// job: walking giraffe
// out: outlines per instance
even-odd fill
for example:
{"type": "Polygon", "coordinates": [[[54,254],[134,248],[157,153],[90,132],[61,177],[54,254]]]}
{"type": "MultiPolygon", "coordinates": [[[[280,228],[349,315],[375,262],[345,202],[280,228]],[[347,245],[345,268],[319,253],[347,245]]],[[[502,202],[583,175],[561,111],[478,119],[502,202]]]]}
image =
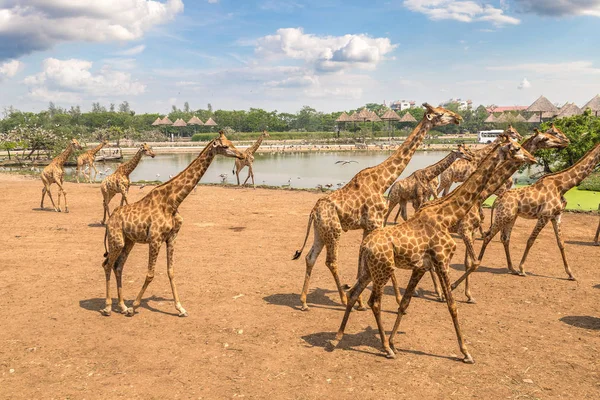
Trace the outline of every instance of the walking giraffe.
{"type": "Polygon", "coordinates": [[[269,136],[268,132],[264,129],[262,133],[259,137],[255,143],[251,146],[243,151],[244,157],[243,159],[236,159],[232,173],[236,173],[237,184],[240,185],[239,173],[243,168],[247,166],[249,170],[248,175],[246,179],[242,185],[245,185],[249,178],[253,179],[252,180],[252,185],[255,186],[253,170],[252,166],[254,159],[254,154],[260,146],[263,140],[269,136]]]}
{"type": "Polygon", "coordinates": [[[485,235],[478,261],[481,262],[488,244],[497,233],[501,231],[501,240],[504,246],[508,268],[511,273],[526,276],[524,266],[527,256],[539,233],[550,220],[552,222],[557,242],[569,280],[575,280],[567,261],[561,230],[561,217],[567,202],[563,196],[566,192],[580,183],[589,175],[600,161],[600,143],[598,143],[572,166],[562,171],[546,175],[530,186],[509,190],[495,200],[492,210],[497,213],[489,230],[485,235]],[[513,267],[510,255],[510,235],[515,222],[519,216],[529,219],[537,219],[537,223],[529,238],[517,272],[513,267]]]}
{"type": "MultiPolygon", "coordinates": [[[[430,129],[436,126],[446,125],[451,123],[458,124],[462,119],[459,115],[449,110],[424,103],[425,113],[421,121],[397,150],[387,159],[378,165],[364,169],[354,176],[346,185],[325,197],[318,200],[310,214],[305,238],[302,248],[295,253],[293,259],[299,258],[306,244],[311,228],[314,223],[314,242],[306,257],[306,273],[301,296],[302,310],[308,310],[306,299],[312,269],[324,246],[327,250],[326,264],[334,278],[342,303],[346,305],[346,296],[338,275],[338,250],[341,233],[350,230],[363,229],[363,235],[383,225],[387,204],[384,194],[402,172],[430,129]]],[[[393,279],[397,297],[399,300],[399,292],[393,279]]]]}
{"type": "Polygon", "coordinates": [[[154,158],[155,154],[150,146],[145,143],[139,146],[140,147],[132,159],[122,164],[116,169],[114,173],[106,177],[101,184],[101,191],[103,198],[104,215],[101,223],[105,225],[106,218],[110,216],[109,204],[111,200],[116,194],[120,193],[122,197],[120,207],[124,204],[129,204],[126,195],[128,192],[130,185],[130,181],[129,176],[138,165],[143,155],[146,155],[154,158]]]}
{"type": "Polygon", "coordinates": [[[70,156],[74,149],[81,149],[82,147],[77,140],[73,138],[63,152],[52,160],[49,165],[44,168],[41,174],[41,178],[44,185],[41,201],[40,208],[44,210],[44,199],[47,192],[48,195],[56,212],[62,212],[60,205],[61,193],[64,197],[65,201],[65,212],[68,213],[68,207],[66,193],[63,188],[64,174],[64,165],[70,156]],[[50,189],[51,183],[56,183],[59,189],[58,196],[58,204],[56,207],[50,189]]]}
{"type": "Polygon", "coordinates": [[[109,143],[108,140],[103,140],[100,144],[77,157],[77,164],[76,175],[77,183],[79,183],[79,176],[81,172],[90,184],[92,181],[91,175],[92,173],[92,169],[95,171],[93,180],[95,180],[97,175],[98,171],[95,166],[95,157],[98,152],[109,143]],[[89,175],[87,175],[84,169],[85,165],[89,165],[89,175]]]}
{"type": "Polygon", "coordinates": [[[110,282],[111,270],[114,270],[117,286],[118,300],[120,312],[128,316],[133,316],[140,305],[144,292],[154,277],[155,265],[162,242],[167,244],[167,271],[170,282],[176,308],[180,317],[186,317],[187,313],[181,304],[174,280],[174,266],[173,257],[175,240],[183,222],[183,218],[178,212],[178,207],[194,188],[202,177],[216,155],[240,158],[244,157],[225,136],[221,131],[220,136],[210,141],[195,160],[185,169],[172,179],[155,188],[139,201],[115,209],[106,226],[105,241],[106,254],[103,264],[106,277],[106,293],[105,308],[100,311],[105,316],[110,315],[112,310],[112,299],[110,295],[110,282]],[[135,243],[149,243],[149,253],[148,270],[145,281],[131,308],[126,307],[122,291],[122,271],[127,258],[135,243]]]}
{"type": "Polygon", "coordinates": [[[449,265],[457,246],[450,233],[450,228],[480,201],[483,188],[492,175],[495,168],[505,159],[521,160],[534,158],[509,138],[506,144],[495,143],[489,154],[469,178],[449,195],[436,200],[424,206],[407,222],[374,230],[365,237],[360,247],[358,279],[348,293],[349,297],[342,322],[334,340],[330,342],[330,347],[335,348],[343,336],[346,325],[353,306],[369,283],[373,282],[372,292],[368,302],[374,314],[384,349],[388,358],[395,358],[394,338],[418,283],[425,272],[433,269],[439,278],[454,325],[461,352],[466,363],[474,362],[465,345],[458,321],[456,305],[451,293],[448,275],[449,265]],[[396,321],[388,340],[381,320],[381,302],[384,286],[393,274],[395,268],[412,270],[412,275],[399,305],[396,321]]]}

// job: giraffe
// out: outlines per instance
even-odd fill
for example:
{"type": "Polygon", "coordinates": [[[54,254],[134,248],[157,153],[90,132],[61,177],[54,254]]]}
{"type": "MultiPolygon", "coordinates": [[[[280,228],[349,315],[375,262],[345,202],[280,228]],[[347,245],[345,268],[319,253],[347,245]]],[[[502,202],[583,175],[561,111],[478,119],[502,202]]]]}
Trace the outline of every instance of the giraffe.
{"type": "Polygon", "coordinates": [[[481,192],[498,164],[506,159],[521,160],[532,157],[515,142],[509,139],[505,145],[496,141],[488,155],[469,178],[448,196],[436,200],[424,206],[409,220],[399,225],[383,227],[375,230],[366,236],[361,244],[359,256],[359,269],[357,281],[348,292],[348,301],[342,322],[334,340],[329,343],[331,348],[335,348],[343,336],[348,319],[354,303],[360,299],[361,294],[369,283],[373,282],[372,293],[368,302],[374,314],[378,327],[382,343],[388,358],[395,358],[394,337],[412,297],[417,284],[426,271],[433,269],[439,278],[454,325],[461,352],[464,354],[464,363],[474,363],[473,359],[464,343],[457,316],[457,309],[449,286],[448,270],[452,256],[456,249],[456,245],[450,233],[450,228],[468,212],[481,198],[481,192]],[[380,318],[382,294],[384,286],[393,274],[394,268],[407,269],[412,270],[412,276],[400,303],[396,320],[388,340],[380,318]]]}
{"type": "Polygon", "coordinates": [[[63,188],[64,174],[64,165],[70,156],[74,149],[82,149],[82,147],[77,140],[73,138],[62,153],[53,159],[43,170],[41,174],[41,178],[44,185],[42,193],[40,208],[44,210],[44,200],[46,193],[47,193],[56,212],[62,212],[60,205],[61,194],[64,195],[65,203],[65,212],[68,213],[68,209],[66,193],[63,188]],[[59,189],[58,196],[58,206],[55,205],[50,189],[51,183],[56,183],[59,189]]]}
{"type": "MultiPolygon", "coordinates": [[[[473,304],[476,302],[470,291],[468,276],[479,267],[479,263],[476,262],[474,250],[474,233],[476,229],[481,227],[481,220],[478,208],[474,207],[455,225],[455,231],[460,235],[464,242],[466,248],[464,262],[465,270],[465,274],[454,283],[451,287],[453,291],[465,278],[465,293],[468,303],[473,304]]],[[[543,133],[534,128],[534,134],[525,140],[521,146],[528,152],[532,154],[542,149],[561,149],[567,147],[570,142],[564,133],[553,125],[550,129],[543,133]]],[[[491,194],[499,192],[496,188],[505,186],[505,182],[511,182],[511,177],[522,165],[522,161],[505,161],[494,171],[494,175],[488,182],[483,191],[482,198],[482,204],[491,194]]],[[[507,131],[514,130],[513,126],[508,126],[507,131]]]]}
{"type": "MultiPolygon", "coordinates": [[[[302,292],[300,297],[303,311],[309,310],[306,299],[312,269],[323,247],[327,248],[326,264],[334,278],[342,303],[346,305],[346,295],[339,279],[337,261],[340,235],[344,231],[362,229],[364,235],[376,228],[383,226],[384,218],[387,206],[384,194],[405,168],[426,134],[433,127],[453,123],[457,124],[463,119],[458,114],[440,107],[436,108],[424,102],[425,113],[421,121],[397,150],[387,159],[378,165],[364,169],[357,174],[343,187],[317,201],[310,214],[305,238],[302,248],[295,253],[294,260],[299,258],[306,244],[311,228],[314,223],[314,242],[306,257],[306,273],[302,292]]],[[[397,298],[399,298],[399,292],[394,284],[397,298]]]]}
{"type": "Polygon", "coordinates": [[[116,169],[114,173],[106,177],[101,184],[101,191],[103,198],[104,215],[101,223],[105,224],[107,217],[110,217],[109,204],[111,200],[116,194],[120,193],[122,197],[120,207],[124,204],[129,204],[126,195],[128,192],[130,184],[129,176],[139,163],[143,155],[148,155],[154,159],[155,155],[151,147],[145,143],[143,143],[138,150],[132,159],[122,164],[116,169]]]}
{"type": "Polygon", "coordinates": [[[411,201],[415,212],[428,200],[431,193],[431,181],[458,159],[472,160],[464,145],[459,145],[457,150],[451,151],[448,155],[438,162],[432,165],[414,172],[407,178],[396,181],[390,189],[388,197],[388,210],[385,219],[384,225],[387,225],[387,221],[394,207],[399,203],[399,208],[394,220],[396,224],[400,214],[405,222],[408,219],[407,214],[407,203],[411,201]]]}
{"type": "Polygon", "coordinates": [[[104,256],[103,266],[106,277],[106,306],[100,313],[108,317],[112,310],[112,300],[110,294],[110,282],[111,270],[114,270],[117,286],[119,308],[122,314],[133,316],[140,305],[144,292],[154,277],[155,265],[161,245],[166,241],[167,253],[167,271],[170,282],[176,308],[180,317],[186,317],[187,313],[181,304],[174,280],[174,266],[173,257],[175,240],[184,220],[178,212],[178,207],[195,187],[216,155],[241,158],[243,154],[237,150],[221,131],[219,137],[212,140],[189,166],[170,180],[155,188],[139,201],[115,209],[106,226],[105,243],[106,252],[104,256]],[[145,281],[131,308],[126,307],[122,291],[122,271],[127,258],[135,243],[149,243],[149,253],[148,270],[145,281]]]}
{"type": "Polygon", "coordinates": [[[526,276],[524,266],[527,256],[539,233],[550,220],[552,222],[557,242],[569,280],[575,280],[567,260],[561,233],[561,217],[566,205],[564,194],[578,184],[592,172],[594,168],[600,161],[600,143],[598,143],[572,166],[562,171],[546,175],[530,186],[510,190],[497,198],[491,210],[496,210],[496,215],[489,230],[485,235],[483,244],[478,259],[481,262],[488,244],[498,231],[502,231],[501,240],[504,246],[508,268],[511,273],[526,276]],[[529,238],[519,266],[519,273],[513,268],[510,255],[510,236],[513,225],[519,216],[529,219],[537,219],[537,223],[529,238]]]}
{"type": "Polygon", "coordinates": [[[248,175],[246,179],[242,185],[245,185],[249,178],[251,178],[253,186],[255,187],[254,177],[252,165],[254,160],[254,154],[260,146],[263,140],[269,136],[268,132],[264,129],[262,133],[259,137],[255,143],[250,147],[243,151],[244,157],[243,159],[236,159],[232,173],[236,173],[237,184],[240,185],[239,173],[246,165],[249,169],[248,175]]]}
{"type": "Polygon", "coordinates": [[[79,183],[79,179],[80,171],[88,180],[90,184],[92,181],[91,174],[92,176],[92,169],[95,171],[94,176],[94,181],[98,172],[95,166],[95,155],[104,147],[109,144],[108,140],[103,140],[100,144],[82,154],[77,157],[77,166],[76,175],[77,183],[79,183]],[[89,163],[89,175],[87,175],[83,169],[89,163]]]}

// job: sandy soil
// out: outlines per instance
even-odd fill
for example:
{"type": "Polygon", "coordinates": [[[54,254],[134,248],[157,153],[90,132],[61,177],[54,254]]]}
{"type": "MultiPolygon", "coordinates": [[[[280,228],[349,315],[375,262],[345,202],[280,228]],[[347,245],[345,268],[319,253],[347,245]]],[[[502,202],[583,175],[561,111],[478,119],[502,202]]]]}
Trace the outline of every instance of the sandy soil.
{"type": "MultiPolygon", "coordinates": [[[[396,360],[384,359],[372,312],[352,312],[345,338],[333,353],[324,349],[338,328],[343,313],[335,287],[322,255],[313,273],[308,312],[299,311],[299,295],[304,275],[304,260],[290,260],[304,238],[308,213],[320,195],[307,192],[202,187],[179,208],[185,220],[175,249],[176,279],[188,318],[177,318],[166,273],[165,250],[161,251],[155,279],[147,291],[143,305],[132,319],[116,313],[103,318],[104,274],[101,267],[104,229],[97,224],[103,216],[99,186],[67,183],[70,214],[39,210],[41,182],[29,178],[0,175],[1,233],[0,296],[0,399],[191,398],[284,398],[307,399],[338,398],[513,398],[600,398],[600,247],[589,246],[598,222],[597,215],[565,214],[563,226],[569,260],[578,282],[567,281],[551,227],[544,229],[531,253],[526,279],[506,274],[503,250],[498,238],[491,244],[480,272],[473,277],[473,289],[479,304],[467,305],[463,294],[458,292],[460,321],[476,365],[463,365],[447,307],[433,298],[431,282],[425,278],[420,285],[425,297],[413,299],[396,344],[401,350],[396,360]]],[[[136,245],[125,267],[124,293],[131,302],[145,278],[148,246],[136,245]]],[[[353,283],[361,232],[345,233],[340,252],[343,281],[353,283]]],[[[513,257],[520,257],[534,221],[519,220],[513,231],[513,257]]],[[[392,296],[384,297],[384,325],[391,330],[397,307],[392,296]]],[[[452,273],[457,278],[463,247],[460,242],[452,273]]],[[[141,198],[148,190],[131,187],[131,199],[141,198]]],[[[399,281],[406,286],[408,272],[398,272],[399,281]]]]}

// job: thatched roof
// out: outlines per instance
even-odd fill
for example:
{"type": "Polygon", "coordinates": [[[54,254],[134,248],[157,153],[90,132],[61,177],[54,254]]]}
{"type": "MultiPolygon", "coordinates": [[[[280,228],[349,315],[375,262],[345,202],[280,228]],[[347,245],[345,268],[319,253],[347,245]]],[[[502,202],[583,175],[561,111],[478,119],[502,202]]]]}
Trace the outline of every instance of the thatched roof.
{"type": "Polygon", "coordinates": [[[356,120],[359,121],[371,121],[372,116],[371,115],[369,111],[365,108],[363,108],[356,116],[356,120]]]}
{"type": "Polygon", "coordinates": [[[189,125],[204,125],[204,124],[197,116],[193,116],[187,123],[189,125]]]}
{"type": "Polygon", "coordinates": [[[359,121],[358,117],[356,116],[358,115],[355,110],[355,112],[353,112],[349,117],[351,122],[352,121],[359,121]]]}
{"type": "Polygon", "coordinates": [[[527,112],[540,112],[553,113],[552,117],[558,113],[558,108],[551,103],[548,99],[541,95],[536,101],[527,108],[527,112]]]}
{"type": "Polygon", "coordinates": [[[417,121],[411,113],[407,112],[406,112],[399,121],[400,122],[417,122],[417,121]]]}
{"type": "Polygon", "coordinates": [[[550,119],[556,116],[557,114],[557,113],[552,111],[542,112],[542,118],[545,119],[550,119]]]}
{"type": "Polygon", "coordinates": [[[585,110],[589,107],[593,112],[597,113],[600,112],[600,95],[597,95],[593,98],[581,108],[581,110],[585,110]]]}
{"type": "Polygon", "coordinates": [[[161,119],[159,118],[161,117],[157,117],[157,119],[150,125],[154,126],[161,125],[162,123],[161,119]]]}
{"type": "Polygon", "coordinates": [[[534,114],[525,122],[530,123],[539,123],[540,121],[540,119],[539,114],[534,114]]]}
{"type": "Polygon", "coordinates": [[[486,118],[484,122],[487,123],[493,123],[497,122],[496,118],[493,113],[489,113],[491,114],[486,118]]]}
{"type": "Polygon", "coordinates": [[[169,116],[165,116],[161,122],[162,125],[171,125],[174,123],[167,117],[169,116]]]}
{"type": "Polygon", "coordinates": [[[206,126],[217,126],[217,123],[211,118],[210,118],[203,124],[206,126]]]}
{"type": "Polygon", "coordinates": [[[514,122],[526,122],[526,120],[523,116],[522,114],[518,114],[511,120],[514,122]]]}
{"type": "Polygon", "coordinates": [[[509,122],[509,118],[507,114],[502,113],[501,115],[495,118],[495,122],[500,123],[504,123],[509,122]]]}
{"type": "Polygon", "coordinates": [[[369,110],[370,118],[369,120],[373,122],[381,122],[381,120],[378,115],[374,112],[369,110]]]}
{"type": "Polygon", "coordinates": [[[171,126],[178,127],[183,127],[187,126],[186,122],[181,119],[177,119],[173,125],[171,126]]]}
{"type": "Polygon", "coordinates": [[[336,120],[336,122],[349,122],[353,120],[351,119],[344,111],[336,120]]]}
{"type": "Polygon", "coordinates": [[[560,111],[556,117],[559,118],[568,117],[576,115],[581,115],[583,112],[580,108],[573,103],[566,103],[560,110],[560,111]]]}
{"type": "Polygon", "coordinates": [[[394,110],[389,109],[386,113],[385,112],[381,118],[382,120],[399,121],[400,119],[400,118],[396,113],[394,110]]]}

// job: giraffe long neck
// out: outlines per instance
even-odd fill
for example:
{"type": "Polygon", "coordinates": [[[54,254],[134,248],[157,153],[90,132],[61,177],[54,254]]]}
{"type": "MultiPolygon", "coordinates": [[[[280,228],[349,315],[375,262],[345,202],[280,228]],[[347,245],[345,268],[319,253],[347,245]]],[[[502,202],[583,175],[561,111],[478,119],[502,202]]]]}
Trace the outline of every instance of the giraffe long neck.
{"type": "Polygon", "coordinates": [[[404,170],[415,152],[423,141],[426,134],[434,125],[424,117],[398,149],[387,159],[377,166],[370,170],[377,174],[377,178],[374,189],[383,193],[395,182],[398,177],[404,170]]]}
{"type": "Polygon", "coordinates": [[[105,145],[105,143],[101,142],[103,143],[101,143],[92,149],[88,151],[88,154],[92,157],[94,157],[105,145]]]}
{"type": "Polygon", "coordinates": [[[124,175],[128,177],[137,166],[139,163],[143,155],[144,151],[145,150],[139,149],[133,157],[133,158],[119,166],[119,171],[124,175]]]}
{"type": "Polygon", "coordinates": [[[556,182],[562,194],[566,193],[570,189],[580,184],[593,170],[598,163],[600,163],[600,143],[598,143],[590,150],[576,163],[572,166],[560,172],[550,175],[550,178],[556,182]]]}
{"type": "MultiPolygon", "coordinates": [[[[481,200],[483,202],[490,196],[502,185],[506,182],[506,180],[511,178],[514,173],[520,168],[523,163],[522,161],[508,160],[498,166],[483,190],[481,200]]],[[[538,150],[538,146],[534,140],[534,136],[528,138],[522,143],[521,147],[531,154],[535,153],[538,150]]]]}
{"type": "Polygon", "coordinates": [[[216,152],[213,147],[214,140],[212,140],[202,151],[196,159],[185,169],[173,178],[155,189],[169,198],[164,200],[175,210],[176,210],[198,183],[210,165],[216,154],[216,152]]]}
{"type": "Polygon", "coordinates": [[[259,138],[257,140],[252,146],[247,149],[247,153],[251,154],[252,155],[255,153],[262,143],[262,142],[264,139],[265,135],[263,134],[261,134],[259,138]]]}
{"type": "Polygon", "coordinates": [[[74,148],[72,143],[69,143],[69,144],[65,150],[58,156],[54,159],[54,163],[57,165],[62,167],[66,162],[70,156],[73,151],[74,148]]]}
{"type": "Polygon", "coordinates": [[[451,165],[454,161],[458,159],[458,153],[452,152],[445,157],[441,160],[434,164],[430,166],[420,170],[415,173],[415,176],[419,178],[423,182],[429,182],[434,178],[439,175],[451,165]]]}
{"type": "Polygon", "coordinates": [[[485,158],[472,175],[449,195],[434,203],[429,207],[423,209],[424,213],[427,208],[429,211],[442,216],[444,224],[449,227],[454,225],[463,218],[473,205],[480,201],[482,195],[482,191],[491,177],[493,172],[499,161],[500,155],[496,150],[500,147],[500,143],[496,143],[489,155],[485,158]]]}

